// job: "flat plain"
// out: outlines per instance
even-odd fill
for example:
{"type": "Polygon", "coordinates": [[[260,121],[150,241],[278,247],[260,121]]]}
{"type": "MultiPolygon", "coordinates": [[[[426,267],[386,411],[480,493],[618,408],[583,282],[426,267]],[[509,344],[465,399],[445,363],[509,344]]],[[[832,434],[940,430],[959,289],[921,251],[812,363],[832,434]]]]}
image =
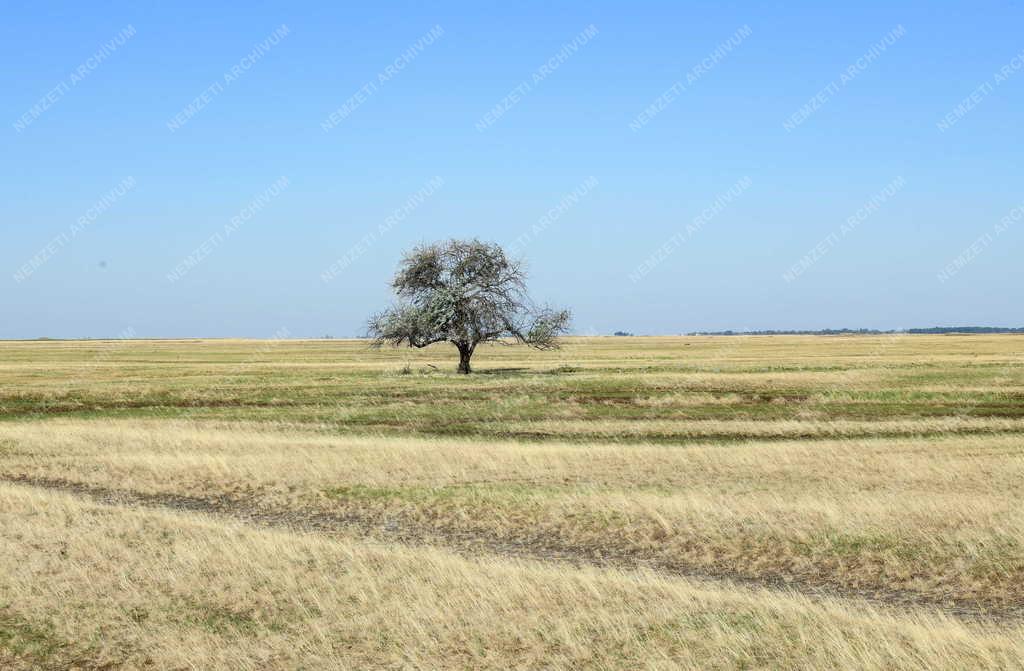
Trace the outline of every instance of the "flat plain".
{"type": "Polygon", "coordinates": [[[454,347],[372,351],[363,340],[0,342],[0,667],[14,669],[608,668],[1024,669],[1024,337],[1000,335],[770,336],[569,338],[560,351],[542,353],[498,344],[479,350],[473,376],[455,375],[454,347]]]}

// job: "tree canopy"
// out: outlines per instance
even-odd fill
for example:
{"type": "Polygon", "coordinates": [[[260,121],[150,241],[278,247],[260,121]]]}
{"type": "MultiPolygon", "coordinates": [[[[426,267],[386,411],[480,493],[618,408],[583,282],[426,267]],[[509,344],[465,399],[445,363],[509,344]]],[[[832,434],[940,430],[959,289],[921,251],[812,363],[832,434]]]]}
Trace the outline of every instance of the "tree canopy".
{"type": "Polygon", "coordinates": [[[376,346],[399,345],[421,348],[439,342],[450,342],[458,348],[460,355],[459,373],[469,373],[472,354],[479,342],[515,342],[541,349],[558,348],[558,337],[567,332],[570,321],[569,311],[535,306],[527,293],[525,272],[521,263],[510,259],[499,245],[475,240],[452,240],[419,246],[405,254],[391,284],[398,300],[392,307],[371,317],[368,324],[368,331],[376,346]]]}

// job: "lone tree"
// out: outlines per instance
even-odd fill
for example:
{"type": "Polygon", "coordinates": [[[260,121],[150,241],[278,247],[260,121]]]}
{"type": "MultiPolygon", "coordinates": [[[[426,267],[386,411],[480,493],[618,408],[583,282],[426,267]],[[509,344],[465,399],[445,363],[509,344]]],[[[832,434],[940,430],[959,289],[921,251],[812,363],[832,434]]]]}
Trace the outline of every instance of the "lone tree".
{"type": "Polygon", "coordinates": [[[526,291],[526,275],[520,264],[509,259],[501,246],[475,240],[452,240],[420,246],[405,254],[391,284],[399,301],[392,307],[370,318],[367,330],[376,346],[405,344],[411,347],[422,348],[437,342],[450,342],[457,347],[460,357],[458,373],[471,373],[470,361],[476,347],[481,342],[510,340],[544,350],[559,348],[557,337],[567,332],[570,320],[569,311],[534,307],[526,291]]]}

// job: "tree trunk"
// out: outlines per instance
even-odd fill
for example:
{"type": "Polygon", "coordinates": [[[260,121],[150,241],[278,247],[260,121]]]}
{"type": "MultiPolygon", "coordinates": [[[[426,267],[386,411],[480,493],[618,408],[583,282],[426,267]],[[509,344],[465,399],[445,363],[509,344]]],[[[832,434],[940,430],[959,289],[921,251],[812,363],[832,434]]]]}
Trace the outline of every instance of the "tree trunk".
{"type": "Polygon", "coordinates": [[[466,344],[457,344],[460,355],[460,360],[458,368],[458,374],[469,374],[471,371],[470,360],[472,356],[474,348],[472,345],[466,344]]]}

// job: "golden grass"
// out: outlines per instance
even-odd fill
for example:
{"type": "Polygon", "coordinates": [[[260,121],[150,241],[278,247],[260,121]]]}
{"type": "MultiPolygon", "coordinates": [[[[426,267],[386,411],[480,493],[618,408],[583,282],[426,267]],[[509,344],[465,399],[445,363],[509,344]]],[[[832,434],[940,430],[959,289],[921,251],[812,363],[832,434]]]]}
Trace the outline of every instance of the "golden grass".
{"type": "Polygon", "coordinates": [[[437,549],[386,547],[230,525],[195,515],[117,509],[15,486],[0,486],[0,509],[7,549],[1,556],[5,606],[0,617],[14,634],[6,641],[11,666],[26,650],[45,655],[44,663],[101,667],[187,669],[380,668],[566,668],[723,669],[763,667],[816,669],[969,668],[1020,668],[1024,657],[1024,630],[1015,625],[998,628],[965,624],[937,614],[906,612],[896,616],[855,601],[811,600],[796,595],[706,584],[644,572],[633,573],[492,559],[465,560],[437,549]]]}
{"type": "Polygon", "coordinates": [[[475,362],[480,375],[455,377],[449,349],[367,352],[363,342],[190,341],[0,343],[0,603],[0,668],[809,668],[1024,668],[1024,374],[1018,337],[881,336],[858,338],[572,338],[563,352],[532,354],[516,348],[484,348],[475,362]]]}
{"type": "Polygon", "coordinates": [[[975,601],[993,609],[1017,608],[1024,600],[1024,466],[1019,437],[1000,435],[969,439],[954,435],[937,439],[797,441],[688,446],[543,444],[333,436],[246,424],[217,427],[185,422],[132,421],[100,422],[52,421],[38,424],[0,425],[0,441],[7,445],[0,472],[6,478],[64,482],[115,491],[196,497],[214,503],[224,500],[304,514],[331,513],[380,520],[389,518],[445,536],[477,536],[491,544],[526,541],[539,551],[576,549],[586,556],[634,557],[665,567],[767,579],[782,577],[799,582],[881,592],[908,591],[937,603],[975,601]]]}

